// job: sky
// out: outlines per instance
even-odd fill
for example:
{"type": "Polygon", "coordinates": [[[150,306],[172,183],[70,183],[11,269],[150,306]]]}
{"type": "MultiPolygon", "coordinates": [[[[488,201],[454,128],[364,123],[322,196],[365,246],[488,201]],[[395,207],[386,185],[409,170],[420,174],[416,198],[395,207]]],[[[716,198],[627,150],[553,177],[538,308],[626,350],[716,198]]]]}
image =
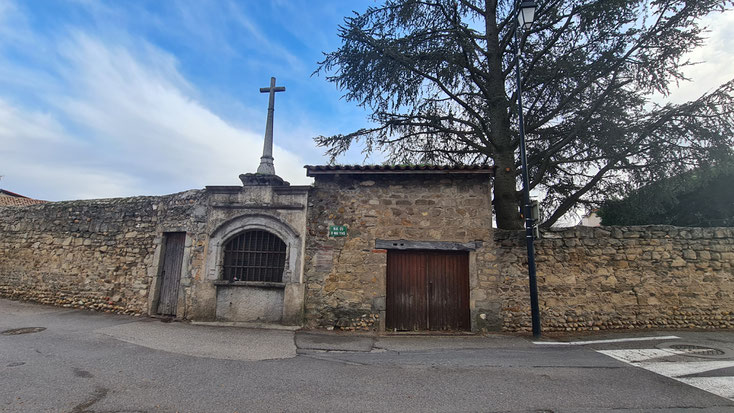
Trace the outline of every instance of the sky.
{"type": "MultiPolygon", "coordinates": [[[[273,75],[286,92],[276,94],[274,153],[276,173],[293,184],[310,184],[302,165],[329,162],[312,140],[316,136],[350,132],[367,125],[365,111],[341,98],[342,93],[322,76],[312,76],[323,53],[339,48],[338,26],[353,10],[364,11],[373,1],[302,0],[242,1],[190,1],[0,0],[0,188],[38,199],[58,200],[165,194],[212,185],[239,185],[238,174],[256,171],[262,151],[268,95],[259,93],[273,75]]],[[[710,18],[711,34],[706,46],[691,54],[692,60],[704,62],[687,70],[693,81],[660,100],[685,101],[713,88],[731,76],[734,65],[734,50],[727,50],[726,43],[734,38],[734,12],[710,18]]],[[[341,163],[382,162],[379,154],[367,159],[357,149],[337,160],[341,163]]]]}

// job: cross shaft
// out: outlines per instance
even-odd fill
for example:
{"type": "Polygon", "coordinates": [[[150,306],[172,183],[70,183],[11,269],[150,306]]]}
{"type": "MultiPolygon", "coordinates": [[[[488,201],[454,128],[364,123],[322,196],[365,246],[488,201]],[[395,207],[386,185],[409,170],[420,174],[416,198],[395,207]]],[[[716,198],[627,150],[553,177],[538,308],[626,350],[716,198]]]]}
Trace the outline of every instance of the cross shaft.
{"type": "Polygon", "coordinates": [[[266,88],[260,88],[260,93],[269,93],[269,100],[267,118],[265,137],[263,152],[260,164],[256,173],[268,175],[275,175],[272,152],[273,146],[273,124],[274,110],[275,92],[285,92],[285,87],[275,87],[276,81],[275,77],[271,77],[270,86],[266,88]]]}

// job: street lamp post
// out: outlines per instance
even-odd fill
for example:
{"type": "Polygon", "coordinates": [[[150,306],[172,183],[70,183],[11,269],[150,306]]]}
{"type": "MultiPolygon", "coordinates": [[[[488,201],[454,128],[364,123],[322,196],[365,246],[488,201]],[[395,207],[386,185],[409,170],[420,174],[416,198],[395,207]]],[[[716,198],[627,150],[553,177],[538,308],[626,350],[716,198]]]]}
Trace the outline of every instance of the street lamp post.
{"type": "Polygon", "coordinates": [[[520,69],[520,29],[527,29],[532,25],[536,4],[532,1],[522,1],[519,7],[517,19],[515,26],[515,60],[517,89],[518,117],[520,140],[520,152],[522,167],[523,195],[523,213],[525,221],[528,262],[529,283],[532,324],[532,333],[535,338],[540,337],[541,331],[538,298],[534,247],[533,220],[531,216],[531,206],[529,194],[529,182],[527,162],[522,100],[522,87],[520,69]]]}

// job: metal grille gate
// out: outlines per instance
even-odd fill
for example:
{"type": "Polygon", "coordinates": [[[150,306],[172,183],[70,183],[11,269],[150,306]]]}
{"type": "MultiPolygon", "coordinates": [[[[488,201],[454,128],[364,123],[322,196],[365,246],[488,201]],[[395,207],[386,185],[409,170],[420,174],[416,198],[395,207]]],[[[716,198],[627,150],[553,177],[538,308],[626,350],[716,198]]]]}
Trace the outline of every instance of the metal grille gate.
{"type": "Polygon", "coordinates": [[[387,298],[386,327],[390,330],[410,331],[427,330],[470,330],[468,252],[434,251],[390,251],[387,255],[387,298]]]}
{"type": "Polygon", "coordinates": [[[249,281],[282,282],[286,256],[286,245],[282,240],[272,233],[261,230],[249,230],[235,237],[226,243],[224,250],[224,259],[223,266],[224,270],[223,279],[231,281],[249,281]]]}

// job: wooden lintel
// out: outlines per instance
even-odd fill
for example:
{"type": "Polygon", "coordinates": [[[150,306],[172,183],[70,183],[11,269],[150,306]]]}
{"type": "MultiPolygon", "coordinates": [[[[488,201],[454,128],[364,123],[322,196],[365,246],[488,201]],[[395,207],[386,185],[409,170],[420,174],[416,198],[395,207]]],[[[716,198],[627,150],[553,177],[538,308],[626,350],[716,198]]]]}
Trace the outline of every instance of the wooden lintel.
{"type": "Polygon", "coordinates": [[[473,251],[482,246],[482,241],[475,241],[463,243],[456,242],[436,241],[419,241],[397,240],[382,240],[378,239],[375,243],[375,249],[396,250],[432,250],[455,251],[473,251]]]}

